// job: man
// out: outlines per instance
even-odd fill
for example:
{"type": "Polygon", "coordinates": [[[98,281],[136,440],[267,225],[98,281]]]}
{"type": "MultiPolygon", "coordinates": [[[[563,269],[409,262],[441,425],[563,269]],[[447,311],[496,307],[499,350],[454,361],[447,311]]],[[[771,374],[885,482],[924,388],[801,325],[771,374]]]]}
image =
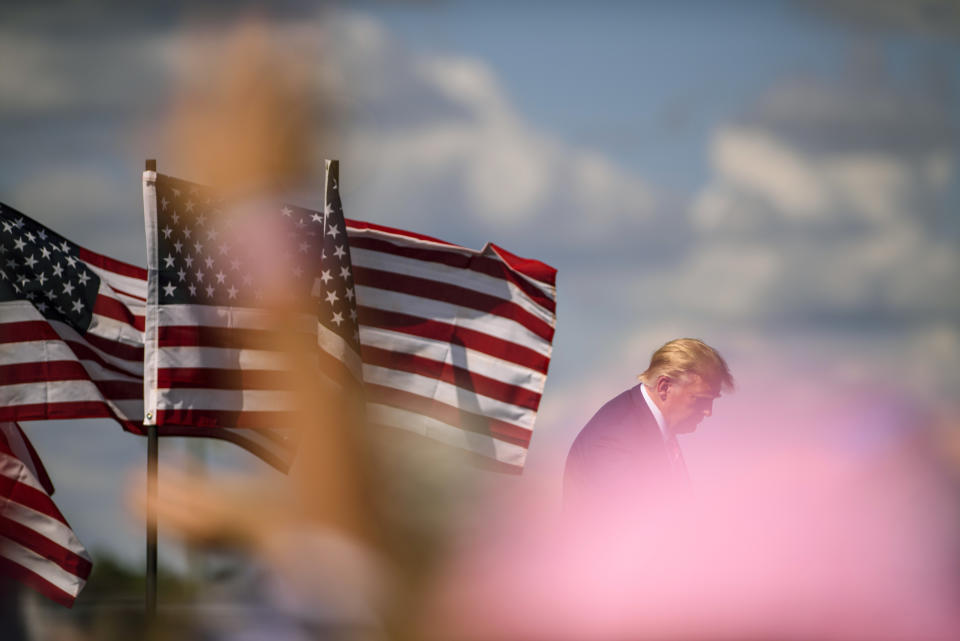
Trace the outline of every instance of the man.
{"type": "Polygon", "coordinates": [[[734,382],[726,363],[717,351],[698,339],[680,338],[666,343],[653,354],[648,369],[638,376],[640,383],[606,403],[578,434],[567,458],[564,482],[564,502],[567,507],[627,507],[624,503],[654,498],[664,492],[673,492],[687,484],[686,468],[676,438],[677,434],[692,433],[704,418],[711,416],[713,403],[723,390],[733,390],[734,382]]]}

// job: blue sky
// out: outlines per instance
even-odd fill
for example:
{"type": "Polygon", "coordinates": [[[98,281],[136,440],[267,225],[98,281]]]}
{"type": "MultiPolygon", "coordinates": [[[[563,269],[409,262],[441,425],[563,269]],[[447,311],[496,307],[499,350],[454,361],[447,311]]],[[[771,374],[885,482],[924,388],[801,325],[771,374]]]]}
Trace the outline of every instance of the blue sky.
{"type": "MultiPolygon", "coordinates": [[[[786,413],[816,397],[818,389],[884,392],[899,413],[905,406],[955,416],[960,354],[958,137],[960,56],[955,23],[899,25],[899,13],[881,2],[872,15],[793,3],[716,3],[374,3],[318,10],[296,6],[269,19],[277,42],[310,60],[318,96],[345,108],[328,155],[341,157],[346,215],[415,230],[476,248],[489,240],[559,268],[558,328],[549,378],[530,454],[527,478],[556,490],[568,443],[600,403],[632,384],[653,348],[678,335],[699,335],[726,354],[742,386],[704,430],[682,442],[694,476],[715,452],[777,429],[753,425],[749,408],[759,399],[777,399],[786,413]]],[[[92,250],[144,264],[139,174],[145,157],[166,158],[158,121],[174,90],[177,65],[197,54],[196,26],[182,8],[158,9],[160,21],[121,11],[71,22],[69,7],[50,14],[24,6],[7,9],[0,36],[0,198],[92,250]]],[[[120,496],[128,473],[143,464],[143,442],[100,420],[27,425],[58,486],[60,506],[87,545],[108,547],[130,560],[142,555],[137,524],[126,525],[120,496]]],[[[217,48],[229,34],[236,16],[228,7],[202,21],[203,45],[217,48]]],[[[224,465],[252,465],[247,455],[217,444],[210,449],[224,465]]],[[[320,186],[303,195],[305,206],[316,206],[320,186]]],[[[184,447],[172,440],[163,449],[172,457],[184,447]]]]}

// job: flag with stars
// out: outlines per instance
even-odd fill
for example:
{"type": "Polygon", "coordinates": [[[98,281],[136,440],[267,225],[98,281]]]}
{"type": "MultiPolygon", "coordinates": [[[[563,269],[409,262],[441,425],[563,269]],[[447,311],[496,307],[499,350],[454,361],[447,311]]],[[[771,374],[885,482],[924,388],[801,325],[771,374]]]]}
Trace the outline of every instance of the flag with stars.
{"type": "Polygon", "coordinates": [[[0,204],[0,421],[106,417],[117,419],[127,430],[142,434],[142,357],[146,270],[86,250],[9,206],[0,204]]]}
{"type": "Polygon", "coordinates": [[[354,289],[345,225],[337,198],[329,198],[322,213],[287,204],[226,202],[210,188],[147,170],[144,174],[144,201],[148,254],[148,299],[145,334],[144,425],[156,424],[160,434],[207,436],[231,439],[282,469],[288,465],[296,449],[290,426],[292,384],[285,372],[286,364],[267,316],[267,310],[282,306],[290,311],[290,337],[317,355],[336,384],[348,379],[358,383],[361,375],[354,289]]]}

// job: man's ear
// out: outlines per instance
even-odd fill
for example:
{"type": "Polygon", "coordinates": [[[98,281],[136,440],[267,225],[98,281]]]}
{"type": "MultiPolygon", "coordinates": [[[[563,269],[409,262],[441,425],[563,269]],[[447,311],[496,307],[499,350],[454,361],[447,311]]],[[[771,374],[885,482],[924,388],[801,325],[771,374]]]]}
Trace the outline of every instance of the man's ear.
{"type": "Polygon", "coordinates": [[[659,376],[655,385],[655,391],[657,395],[661,400],[665,400],[673,381],[668,376],[659,376]]]}

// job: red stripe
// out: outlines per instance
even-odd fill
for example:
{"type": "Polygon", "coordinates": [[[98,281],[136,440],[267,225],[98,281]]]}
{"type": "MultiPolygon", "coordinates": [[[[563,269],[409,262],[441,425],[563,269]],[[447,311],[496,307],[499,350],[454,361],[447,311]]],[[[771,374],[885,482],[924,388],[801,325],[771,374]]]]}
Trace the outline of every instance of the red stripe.
{"type": "Polygon", "coordinates": [[[348,230],[352,229],[377,231],[406,237],[412,239],[426,241],[457,248],[460,247],[454,244],[425,235],[396,228],[374,224],[368,222],[349,219],[345,219],[348,230]]]}
{"type": "Polygon", "coordinates": [[[113,292],[139,301],[146,302],[146,297],[128,292],[120,289],[115,286],[109,285],[113,292]]]}
{"type": "Polygon", "coordinates": [[[268,429],[291,424],[295,417],[292,412],[274,411],[232,411],[189,409],[159,409],[156,413],[157,425],[175,425],[214,428],[239,428],[268,429]]]}
{"type": "MultiPolygon", "coordinates": [[[[487,314],[496,315],[519,323],[536,335],[547,341],[552,341],[554,330],[550,325],[510,300],[480,292],[475,290],[444,282],[355,266],[353,270],[354,278],[358,284],[389,291],[402,293],[470,308],[487,314]]],[[[508,297],[510,292],[504,292],[508,297]]]]}
{"type": "Polygon", "coordinates": [[[398,370],[440,380],[466,390],[506,403],[536,411],[541,397],[539,393],[473,372],[467,368],[414,355],[368,346],[362,346],[362,354],[364,363],[394,370],[398,370]]]}
{"type": "Polygon", "coordinates": [[[92,360],[105,369],[119,374],[137,378],[142,381],[142,375],[138,372],[134,372],[117,366],[109,362],[104,359],[88,345],[79,341],[65,340],[64,342],[73,352],[79,360],[92,360]]]}
{"type": "Polygon", "coordinates": [[[83,579],[88,576],[92,567],[91,562],[68,549],[47,538],[40,533],[6,517],[0,515],[0,534],[4,535],[52,562],[67,572],[83,579]]]}
{"type": "MultiPolygon", "coordinates": [[[[115,418],[127,429],[126,420],[114,414],[106,403],[102,401],[70,401],[68,402],[53,402],[0,407],[0,420],[18,420],[22,421],[39,420],[52,420],[82,418],[115,418]]],[[[132,424],[132,431],[137,432],[136,424],[132,424]]]]}
{"type": "MultiPolygon", "coordinates": [[[[281,341],[277,332],[273,330],[210,327],[191,325],[169,325],[158,327],[158,339],[160,347],[214,347],[219,348],[276,350],[287,342],[286,338],[281,341]]],[[[305,340],[305,347],[312,348],[316,345],[316,334],[303,333],[299,335],[305,340]]]]}
{"type": "Polygon", "coordinates": [[[365,390],[369,401],[391,406],[432,417],[449,425],[468,431],[485,435],[526,448],[530,445],[531,431],[500,420],[474,413],[419,395],[389,387],[366,383],[365,390]]]}
{"type": "Polygon", "coordinates": [[[18,503],[62,523],[66,524],[65,520],[48,495],[44,492],[4,475],[0,475],[0,496],[14,503],[18,503]]]}
{"type": "Polygon", "coordinates": [[[83,261],[119,275],[135,278],[143,281],[147,281],[147,270],[106,256],[95,253],[82,247],[78,247],[78,257],[83,261]]]}
{"type": "Polygon", "coordinates": [[[292,389],[293,383],[288,372],[273,370],[197,368],[159,368],[157,378],[157,387],[161,389],[195,389],[200,388],[238,390],[250,389],[271,390],[292,389]]]}
{"type": "Polygon", "coordinates": [[[549,358],[525,346],[491,336],[487,334],[459,326],[400,313],[359,306],[358,310],[361,326],[375,327],[436,340],[478,351],[534,370],[546,375],[549,362],[549,358]]]}
{"type": "MultiPolygon", "coordinates": [[[[235,440],[231,437],[227,438],[228,434],[243,434],[248,433],[252,435],[256,434],[260,438],[255,442],[270,441],[276,449],[291,449],[292,440],[274,428],[244,428],[222,427],[206,427],[165,425],[158,428],[161,436],[195,436],[221,438],[228,440],[235,440]]],[[[250,438],[241,440],[253,442],[250,438]]]]}
{"type": "Polygon", "coordinates": [[[106,369],[131,376],[139,376],[137,372],[132,372],[107,362],[87,344],[81,341],[87,340],[94,344],[108,354],[129,361],[142,362],[143,354],[143,347],[133,347],[89,334],[83,335],[79,341],[67,339],[59,335],[53,327],[45,321],[24,321],[22,322],[0,324],[0,344],[18,342],[25,342],[45,340],[56,340],[64,342],[74,353],[78,359],[87,360],[93,360],[106,369]]]}
{"type": "Polygon", "coordinates": [[[72,607],[75,597],[64,591],[41,576],[26,568],[0,555],[0,572],[34,589],[54,601],[68,608],[72,607]]]}
{"type": "Polygon", "coordinates": [[[24,384],[44,382],[73,381],[77,380],[90,381],[89,375],[78,361],[52,361],[48,362],[31,362],[0,366],[0,379],[3,385],[24,384]]]}
{"type": "Polygon", "coordinates": [[[556,283],[556,278],[557,270],[551,266],[538,260],[523,258],[512,253],[497,245],[491,243],[490,247],[514,270],[529,277],[554,287],[556,283]]]}
{"type": "Polygon", "coordinates": [[[81,335],[83,339],[91,345],[104,352],[110,356],[129,361],[143,361],[143,345],[133,345],[105,338],[89,332],[81,335]]]}
{"type": "MultiPolygon", "coordinates": [[[[290,442],[282,443],[275,439],[271,438],[276,444],[274,449],[269,448],[258,442],[244,437],[244,433],[220,428],[206,428],[190,426],[164,425],[158,427],[158,435],[163,436],[169,436],[215,438],[233,443],[247,450],[282,472],[287,473],[293,458],[295,450],[294,444],[290,442]]],[[[271,437],[267,430],[260,430],[259,434],[271,437]]]]}
{"type": "Polygon", "coordinates": [[[422,261],[436,263],[484,274],[496,278],[509,281],[518,287],[540,306],[551,312],[556,312],[556,304],[553,298],[543,292],[540,288],[514,273],[501,261],[488,257],[447,250],[405,246],[379,238],[359,236],[350,238],[351,248],[360,248],[422,261]]]}
{"type": "Polygon", "coordinates": [[[91,381],[106,399],[117,400],[138,399],[142,397],[143,391],[142,382],[134,381],[127,381],[91,379],[88,373],[79,361],[52,361],[48,362],[34,362],[0,366],[0,378],[4,385],[68,381],[91,381]]]}
{"type": "Polygon", "coordinates": [[[135,316],[128,307],[118,300],[99,293],[95,303],[93,313],[122,322],[135,328],[140,331],[144,331],[145,323],[145,316],[135,316]]]}
{"type": "Polygon", "coordinates": [[[38,481],[42,486],[48,495],[53,495],[55,490],[47,472],[38,454],[29,439],[18,424],[14,422],[12,425],[16,431],[23,445],[27,450],[31,460],[38,481]]]}
{"type": "Polygon", "coordinates": [[[41,340],[60,340],[59,336],[49,324],[43,320],[37,320],[35,321],[24,321],[0,324],[0,344],[41,340]]]}

